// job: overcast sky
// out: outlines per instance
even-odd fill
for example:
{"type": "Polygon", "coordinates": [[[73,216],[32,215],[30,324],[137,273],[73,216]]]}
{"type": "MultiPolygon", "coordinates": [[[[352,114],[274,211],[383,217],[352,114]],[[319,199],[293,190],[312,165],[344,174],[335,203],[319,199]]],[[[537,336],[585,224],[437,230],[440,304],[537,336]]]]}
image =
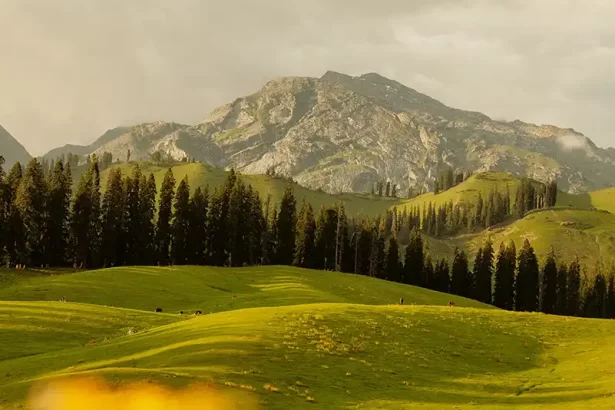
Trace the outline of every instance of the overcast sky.
{"type": "Polygon", "coordinates": [[[111,127],[155,120],[197,123],[214,107],[257,90],[266,80],[285,75],[319,76],[330,70],[356,75],[375,71],[438,99],[452,107],[481,111],[495,119],[521,120],[575,128],[602,146],[615,146],[612,119],[615,108],[615,1],[611,0],[378,0],[0,0],[0,123],[36,156],[64,143],[89,143],[111,127]]]}

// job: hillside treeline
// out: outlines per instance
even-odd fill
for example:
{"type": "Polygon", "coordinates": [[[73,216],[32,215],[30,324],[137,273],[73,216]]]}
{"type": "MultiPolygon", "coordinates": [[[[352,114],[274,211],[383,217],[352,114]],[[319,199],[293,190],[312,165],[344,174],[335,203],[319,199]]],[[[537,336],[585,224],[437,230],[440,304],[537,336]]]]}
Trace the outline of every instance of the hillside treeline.
{"type": "MultiPolygon", "coordinates": [[[[123,175],[119,168],[111,169],[103,190],[98,161],[94,158],[88,171],[83,174],[74,193],[70,165],[58,160],[48,174],[35,158],[25,169],[17,163],[7,174],[0,168],[0,260],[7,265],[95,268],[131,265],[194,265],[239,266],[277,264],[354,273],[419,286],[475,299],[504,309],[597,317],[615,317],[615,284],[613,275],[598,273],[592,281],[585,280],[577,261],[569,266],[558,265],[552,253],[541,268],[529,241],[517,252],[514,244],[502,245],[496,254],[490,242],[478,251],[472,269],[463,250],[456,250],[450,263],[446,259],[435,261],[425,249],[421,231],[439,219],[446,225],[448,218],[433,210],[393,211],[373,219],[361,216],[350,217],[346,215],[343,205],[315,210],[307,203],[297,204],[290,185],[278,205],[269,198],[263,199],[232,170],[223,185],[212,192],[199,186],[192,191],[187,177],[178,182],[169,168],[159,189],[152,174],[145,176],[137,165],[130,175],[123,175]],[[405,246],[402,259],[400,246],[405,246]]],[[[486,209],[516,209],[506,198],[498,200],[495,192],[487,201],[486,209]]],[[[490,212],[479,212],[479,205],[472,219],[480,221],[490,212]]],[[[456,207],[450,216],[455,221],[456,207]]],[[[538,201],[527,202],[523,202],[540,206],[538,201]]]]}

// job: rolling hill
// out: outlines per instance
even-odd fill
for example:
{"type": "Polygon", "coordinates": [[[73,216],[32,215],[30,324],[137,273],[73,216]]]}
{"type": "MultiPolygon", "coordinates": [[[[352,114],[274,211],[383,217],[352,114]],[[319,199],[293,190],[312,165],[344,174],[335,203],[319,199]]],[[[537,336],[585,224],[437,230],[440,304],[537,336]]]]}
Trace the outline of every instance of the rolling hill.
{"type": "MultiPolygon", "coordinates": [[[[407,286],[359,275],[340,274],[335,272],[313,271],[289,267],[261,267],[232,269],[209,267],[171,267],[165,268],[127,267],[52,276],[13,277],[0,290],[0,300],[11,301],[57,301],[63,297],[72,302],[138,309],[152,312],[159,307],[165,312],[177,313],[181,310],[188,312],[199,310],[206,313],[267,306],[281,306],[318,303],[337,303],[379,305],[396,304],[402,296],[407,304],[447,305],[451,296],[425,289],[407,286]]],[[[460,299],[457,304],[470,307],[488,307],[476,301],[460,299]]]]}
{"type": "Polygon", "coordinates": [[[443,239],[428,239],[427,242],[432,254],[437,257],[451,258],[455,247],[463,249],[473,258],[476,252],[489,237],[497,250],[501,242],[508,244],[512,239],[515,243],[519,250],[525,239],[529,239],[540,261],[543,262],[553,246],[558,262],[571,263],[577,256],[581,264],[586,267],[590,276],[599,268],[603,271],[610,268],[611,264],[615,263],[615,215],[605,212],[578,209],[558,208],[536,211],[529,214],[524,218],[507,223],[476,234],[469,234],[443,239]]]}
{"type": "Polygon", "coordinates": [[[179,387],[195,382],[212,383],[246,404],[252,397],[262,409],[324,408],[406,409],[418,406],[429,409],[504,408],[611,408],[615,405],[613,381],[615,322],[525,314],[476,307],[454,308],[439,306],[451,296],[366,278],[361,282],[355,276],[276,267],[237,269],[214,269],[185,267],[174,269],[151,268],[102,271],[13,280],[6,292],[17,297],[65,294],[69,302],[2,302],[0,306],[0,338],[6,358],[0,362],[0,405],[7,409],[22,408],[30,386],[70,376],[102,376],[116,388],[136,380],[179,387]],[[220,304],[215,292],[226,293],[227,301],[236,288],[239,306],[223,305],[218,313],[188,318],[176,314],[152,313],[149,306],[156,304],[173,307],[220,304]],[[395,306],[387,301],[402,294],[419,305],[395,306]],[[174,299],[173,292],[186,294],[185,305],[174,299]],[[88,305],[70,302],[80,298],[97,303],[88,305]],[[141,306],[150,312],[126,310],[128,306],[141,306]],[[22,332],[20,338],[13,338],[15,328],[22,332]],[[101,290],[112,285],[114,292],[101,290]],[[227,286],[231,292],[214,288],[227,286]],[[92,291],[84,295],[84,286],[92,291]],[[193,298],[202,289],[201,297],[193,298]]]}

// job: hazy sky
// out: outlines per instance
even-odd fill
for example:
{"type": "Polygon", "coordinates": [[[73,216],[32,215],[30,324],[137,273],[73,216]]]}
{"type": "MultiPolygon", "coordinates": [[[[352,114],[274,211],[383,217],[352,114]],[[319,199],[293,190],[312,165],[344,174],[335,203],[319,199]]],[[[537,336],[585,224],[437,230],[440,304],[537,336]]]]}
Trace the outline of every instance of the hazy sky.
{"type": "Polygon", "coordinates": [[[214,107],[257,90],[267,79],[287,75],[319,76],[329,69],[355,75],[376,71],[455,107],[480,111],[496,119],[521,120],[575,128],[603,146],[615,146],[612,119],[615,107],[615,0],[421,0],[0,0],[0,122],[36,156],[65,143],[89,143],[111,127],[155,120],[197,123],[214,107]]]}

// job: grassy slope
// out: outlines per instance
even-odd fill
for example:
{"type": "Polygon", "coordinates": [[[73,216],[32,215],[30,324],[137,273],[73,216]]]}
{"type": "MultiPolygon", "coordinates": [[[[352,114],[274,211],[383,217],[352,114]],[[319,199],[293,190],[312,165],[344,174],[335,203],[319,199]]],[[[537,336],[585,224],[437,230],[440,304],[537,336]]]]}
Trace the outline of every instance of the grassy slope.
{"type": "Polygon", "coordinates": [[[430,193],[422,195],[410,200],[405,200],[400,207],[413,207],[418,206],[422,208],[430,202],[438,207],[451,201],[455,204],[461,203],[466,204],[475,205],[478,199],[479,192],[485,200],[494,188],[502,193],[509,189],[512,198],[514,201],[514,196],[520,184],[520,179],[505,173],[480,173],[472,176],[462,183],[452,188],[437,195],[430,193]]]}
{"type": "MultiPolygon", "coordinates": [[[[384,212],[391,207],[402,202],[401,200],[385,198],[371,198],[367,196],[352,194],[333,195],[322,192],[312,191],[294,183],[295,195],[299,204],[305,199],[317,210],[322,206],[330,206],[343,202],[349,215],[355,215],[359,213],[374,216],[384,212]]],[[[211,191],[223,183],[227,175],[226,171],[198,163],[189,163],[174,166],[173,171],[177,182],[187,176],[192,188],[209,186],[211,191]]],[[[283,180],[269,177],[264,175],[242,175],[243,180],[257,190],[264,202],[268,195],[271,195],[273,203],[279,203],[282,197],[287,183],[283,180]]],[[[144,174],[153,173],[157,181],[158,189],[160,189],[164,176],[168,168],[144,162],[139,164],[144,174]]],[[[132,173],[133,164],[114,164],[114,168],[120,167],[125,175],[132,173]]],[[[104,188],[110,168],[103,171],[101,175],[101,183],[104,188]]]]}
{"type": "Polygon", "coordinates": [[[338,304],[321,304],[271,308],[260,308],[218,313],[87,346],[0,362],[0,395],[7,405],[18,405],[31,383],[46,377],[78,374],[103,375],[116,386],[127,380],[144,379],[180,386],[196,380],[253,388],[263,409],[307,408],[340,409],[344,408],[403,409],[419,405],[426,409],[513,408],[612,408],[615,404],[613,387],[615,322],[586,320],[488,310],[421,306],[369,306],[338,304]],[[279,393],[265,391],[265,384],[275,385],[279,393]],[[315,404],[305,400],[309,396],[315,399],[315,404]]]}
{"type": "Polygon", "coordinates": [[[600,262],[610,264],[615,253],[615,215],[603,212],[586,210],[561,208],[548,209],[531,213],[524,218],[480,233],[469,235],[463,235],[443,240],[429,239],[428,243],[432,252],[439,257],[450,257],[456,245],[465,250],[473,257],[478,248],[484,243],[487,238],[491,238],[497,250],[501,242],[507,243],[512,239],[519,250],[526,238],[530,240],[539,258],[543,261],[552,245],[559,261],[568,263],[578,256],[581,263],[593,271],[593,267],[600,262]]]}
{"type": "MultiPolygon", "coordinates": [[[[133,267],[48,276],[30,277],[13,281],[10,285],[0,288],[0,300],[29,301],[55,301],[64,297],[70,302],[86,303],[152,311],[159,307],[165,312],[193,311],[200,310],[206,313],[267,306],[281,306],[317,303],[348,303],[378,305],[396,304],[402,296],[407,304],[448,305],[450,295],[362,276],[284,267],[223,268],[205,267],[184,267],[162,268],[133,267]]],[[[480,307],[486,306],[474,301],[454,298],[459,306],[480,307]]]]}
{"type": "Polygon", "coordinates": [[[175,322],[180,319],[175,315],[163,315],[125,309],[117,309],[95,306],[56,302],[0,302],[0,361],[23,356],[35,355],[43,352],[64,349],[83,345],[92,341],[99,341],[105,338],[125,335],[130,329],[138,331],[175,322]]]}
{"type": "Polygon", "coordinates": [[[609,188],[585,194],[576,195],[566,194],[560,194],[558,201],[558,205],[565,206],[571,205],[578,208],[588,208],[593,207],[597,209],[605,210],[610,212],[615,213],[615,188],[609,188]]]}

